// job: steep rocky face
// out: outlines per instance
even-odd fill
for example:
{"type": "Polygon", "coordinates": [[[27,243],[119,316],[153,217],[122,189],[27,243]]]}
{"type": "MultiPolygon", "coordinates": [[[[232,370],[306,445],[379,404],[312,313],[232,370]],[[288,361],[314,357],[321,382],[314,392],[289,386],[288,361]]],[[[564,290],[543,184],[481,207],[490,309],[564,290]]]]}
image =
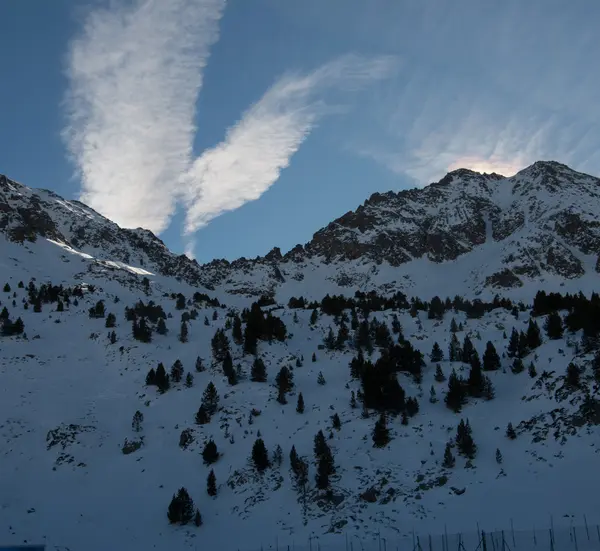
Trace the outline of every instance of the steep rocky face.
{"type": "Polygon", "coordinates": [[[600,180],[555,162],[537,162],[510,178],[495,174],[481,174],[464,169],[451,172],[439,181],[424,188],[374,194],[354,211],[348,212],[315,233],[312,240],[304,245],[298,245],[283,255],[277,247],[265,256],[252,259],[241,258],[232,262],[216,260],[201,266],[184,256],[171,253],[161,240],[148,231],[123,229],[77,201],[67,201],[48,191],[29,189],[0,175],[0,229],[13,241],[34,240],[39,236],[62,242],[100,258],[119,261],[183,279],[193,285],[251,296],[276,293],[278,289],[305,281],[311,277],[324,277],[338,287],[359,289],[376,288],[387,291],[410,289],[421,276],[415,266],[424,261],[454,269],[453,263],[472,257],[476,265],[460,276],[475,290],[479,287],[504,289],[521,287],[524,281],[541,279],[550,276],[566,281],[579,278],[590,272],[600,272],[600,180]]]}

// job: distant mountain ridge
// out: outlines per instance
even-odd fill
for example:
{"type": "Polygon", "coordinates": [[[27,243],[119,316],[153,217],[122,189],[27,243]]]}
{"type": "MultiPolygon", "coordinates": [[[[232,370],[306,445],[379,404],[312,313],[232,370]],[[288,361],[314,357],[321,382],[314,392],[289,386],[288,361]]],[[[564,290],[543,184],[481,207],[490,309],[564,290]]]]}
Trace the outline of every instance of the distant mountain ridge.
{"type": "Polygon", "coordinates": [[[96,256],[139,266],[210,289],[222,288],[229,293],[253,296],[264,294],[288,296],[302,284],[309,295],[314,281],[327,282],[332,292],[343,292],[347,287],[432,294],[421,285],[423,264],[450,267],[468,295],[496,289],[515,289],[539,280],[552,280],[556,285],[597,274],[600,270],[600,180],[553,161],[539,161],[510,177],[461,169],[449,173],[438,182],[419,189],[374,194],[354,211],[350,211],[316,232],[311,241],[284,254],[276,247],[263,257],[232,261],[216,260],[204,265],[169,251],[162,241],[145,229],[123,229],[78,201],[67,201],[50,191],[33,190],[0,175],[0,228],[11,241],[32,240],[39,236],[66,243],[73,248],[96,256]]]}

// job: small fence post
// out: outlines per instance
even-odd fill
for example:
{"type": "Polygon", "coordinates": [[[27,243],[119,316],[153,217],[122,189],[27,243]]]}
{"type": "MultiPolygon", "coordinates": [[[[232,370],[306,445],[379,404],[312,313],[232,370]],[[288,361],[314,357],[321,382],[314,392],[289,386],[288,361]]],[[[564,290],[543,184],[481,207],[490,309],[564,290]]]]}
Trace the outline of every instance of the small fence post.
{"type": "Polygon", "coordinates": [[[513,519],[511,517],[510,521],[511,525],[511,529],[513,545],[514,546],[516,547],[516,545],[514,531],[513,519]]]}
{"type": "Polygon", "coordinates": [[[482,551],[487,551],[487,546],[486,535],[484,531],[481,531],[482,545],[482,551]]]}
{"type": "Polygon", "coordinates": [[[550,547],[551,551],[554,551],[554,546],[553,533],[552,529],[553,528],[549,529],[550,543],[550,547]]]}
{"type": "Polygon", "coordinates": [[[588,525],[586,515],[584,515],[584,520],[586,532],[588,540],[589,542],[590,538],[590,537],[588,525]]]}
{"type": "Polygon", "coordinates": [[[578,545],[576,533],[576,527],[572,527],[573,529],[573,534],[575,546],[576,551],[578,551],[578,545]]]}
{"type": "Polygon", "coordinates": [[[502,551],[506,551],[506,547],[505,540],[504,531],[503,529],[501,533],[502,537],[502,551]]]}

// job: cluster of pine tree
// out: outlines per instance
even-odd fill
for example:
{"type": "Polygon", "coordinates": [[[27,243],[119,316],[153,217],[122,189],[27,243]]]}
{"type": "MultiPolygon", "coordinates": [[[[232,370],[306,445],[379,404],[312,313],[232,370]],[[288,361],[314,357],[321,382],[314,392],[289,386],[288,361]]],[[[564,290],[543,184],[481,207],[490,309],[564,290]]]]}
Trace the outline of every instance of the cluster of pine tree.
{"type": "Polygon", "coordinates": [[[167,516],[171,524],[178,524],[185,525],[193,520],[194,524],[198,527],[202,525],[202,518],[199,510],[195,505],[186,488],[182,487],[178,491],[173,497],[168,507],[167,516]]]}

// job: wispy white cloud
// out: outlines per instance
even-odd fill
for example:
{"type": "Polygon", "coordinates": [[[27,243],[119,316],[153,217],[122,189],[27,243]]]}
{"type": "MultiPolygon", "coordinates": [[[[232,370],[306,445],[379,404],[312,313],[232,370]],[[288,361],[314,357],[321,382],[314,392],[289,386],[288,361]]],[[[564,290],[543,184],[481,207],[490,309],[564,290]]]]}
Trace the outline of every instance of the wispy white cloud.
{"type": "Polygon", "coordinates": [[[218,215],[237,208],[250,201],[258,199],[279,178],[280,172],[289,165],[290,160],[323,115],[336,111],[336,107],[323,102],[322,95],[332,88],[345,91],[356,91],[374,81],[389,77],[399,65],[395,57],[364,58],[349,54],[325,65],[308,74],[287,74],[278,79],[259,101],[249,108],[235,125],[229,129],[223,142],[203,153],[195,162],[186,177],[184,196],[187,209],[185,234],[192,234],[218,215]]]}
{"type": "Polygon", "coordinates": [[[70,45],[67,67],[70,88],[66,100],[68,123],[63,135],[82,182],[81,200],[123,226],[148,228],[158,233],[167,227],[175,207],[176,190],[182,175],[189,169],[195,130],[194,121],[195,105],[202,82],[202,73],[208,59],[210,46],[218,39],[218,25],[226,0],[135,0],[90,12],[80,35],[70,45]]]}

